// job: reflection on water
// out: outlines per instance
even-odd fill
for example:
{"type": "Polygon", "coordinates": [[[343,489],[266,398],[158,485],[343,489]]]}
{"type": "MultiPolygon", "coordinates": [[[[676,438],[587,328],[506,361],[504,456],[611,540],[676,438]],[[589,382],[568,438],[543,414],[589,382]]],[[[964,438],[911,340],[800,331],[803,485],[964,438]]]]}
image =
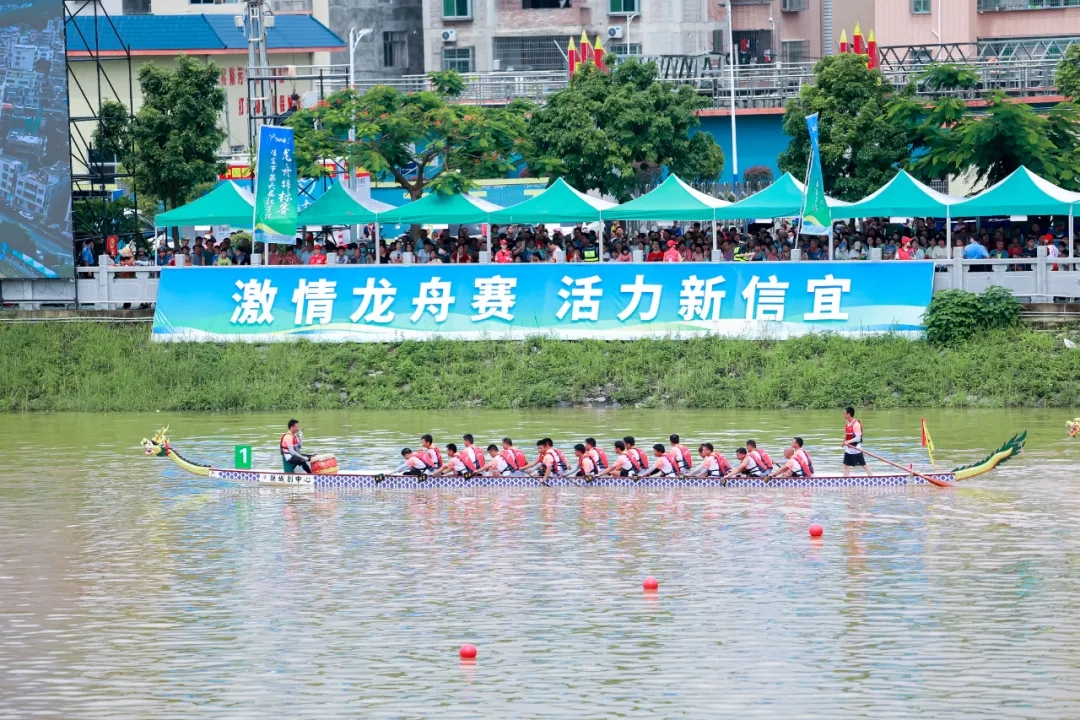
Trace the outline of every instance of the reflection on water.
{"type": "MultiPolygon", "coordinates": [[[[228,464],[238,441],[255,444],[257,464],[270,465],[283,418],[275,416],[0,416],[0,430],[8,441],[0,485],[0,718],[25,718],[37,712],[79,718],[224,716],[503,717],[1006,717],[1073,718],[1080,715],[1080,621],[1077,610],[1080,496],[1072,478],[1078,452],[1064,437],[1065,412],[930,414],[935,440],[948,463],[974,460],[1016,430],[1031,429],[1028,456],[963,488],[833,491],[632,491],[596,489],[319,493],[236,487],[187,476],[167,462],[138,457],[137,441],[159,424],[173,422],[173,442],[190,457],[228,464]],[[456,649],[466,641],[480,649],[476,665],[462,665],[456,649]],[[640,588],[647,574],[660,578],[660,592],[650,598],[640,588]],[[806,536],[811,521],[826,527],[820,542],[806,536]]],[[[377,466],[429,428],[447,441],[469,430],[482,439],[555,437],[564,444],[590,433],[607,441],[631,432],[648,443],[675,430],[692,442],[737,443],[751,433],[770,450],[796,431],[806,437],[818,465],[836,469],[840,420],[834,413],[736,414],[560,411],[436,416],[389,413],[326,413],[304,418],[308,445],[337,452],[346,466],[377,466]]],[[[865,418],[872,445],[906,461],[920,461],[917,414],[876,413],[865,418]]]]}

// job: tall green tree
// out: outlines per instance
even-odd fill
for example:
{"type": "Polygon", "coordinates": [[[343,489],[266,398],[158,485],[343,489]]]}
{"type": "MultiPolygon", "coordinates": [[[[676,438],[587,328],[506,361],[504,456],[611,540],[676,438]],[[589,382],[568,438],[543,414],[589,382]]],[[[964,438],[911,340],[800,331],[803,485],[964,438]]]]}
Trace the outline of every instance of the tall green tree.
{"type": "Polygon", "coordinates": [[[969,90],[978,82],[973,69],[952,65],[938,65],[930,68],[901,96],[894,99],[888,111],[889,117],[903,126],[905,137],[911,148],[911,156],[906,165],[913,174],[926,181],[972,172],[977,183],[995,184],[1022,166],[1064,187],[1075,189],[1080,187],[1080,109],[1071,103],[1060,103],[1047,110],[1038,110],[1027,104],[1015,102],[999,91],[983,94],[984,108],[973,112],[962,97],[945,95],[928,106],[914,93],[918,84],[940,91],[969,90]]]}
{"type": "Polygon", "coordinates": [[[877,69],[867,69],[865,55],[840,54],[823,58],[814,67],[815,82],[800,89],[799,96],[789,102],[784,114],[783,129],[791,139],[788,146],[778,157],[779,168],[801,180],[806,173],[810,149],[805,117],[819,113],[819,137],[822,171],[826,192],[841,199],[856,201],[878,189],[895,175],[900,163],[908,158],[909,151],[902,132],[897,133],[898,125],[885,114],[894,90],[877,69]]]}
{"type": "Polygon", "coordinates": [[[220,70],[216,65],[179,54],[175,68],[151,64],[145,65],[138,71],[143,103],[132,120],[122,102],[112,101],[103,104],[101,120],[93,141],[105,153],[119,156],[123,169],[132,175],[139,193],[157,199],[168,210],[189,202],[197,185],[216,180],[223,166],[218,157],[227,134],[219,125],[218,118],[225,105],[225,93],[220,84],[220,70]]]}
{"type": "Polygon", "coordinates": [[[1073,101],[1080,101],[1080,44],[1072,44],[1067,49],[1056,68],[1055,81],[1056,86],[1064,97],[1073,101]]]}
{"type": "Polygon", "coordinates": [[[529,120],[527,153],[532,170],[564,178],[569,184],[583,190],[596,190],[625,202],[643,185],[655,181],[665,166],[687,182],[715,180],[724,168],[723,152],[709,133],[695,132],[701,123],[696,112],[711,103],[690,88],[660,81],[656,63],[640,63],[633,59],[620,63],[609,75],[590,65],[576,71],[567,88],[550,95],[545,105],[534,112],[529,120]]]}
{"type": "Polygon", "coordinates": [[[324,160],[344,161],[348,166],[391,177],[416,200],[427,190],[451,193],[472,189],[476,179],[502,177],[515,168],[524,149],[525,122],[532,105],[519,100],[504,107],[476,107],[456,102],[465,85],[457,72],[447,71],[429,74],[434,90],[405,94],[390,86],[377,86],[361,94],[349,88],[334,94],[314,107],[296,112],[287,123],[295,130],[297,160],[302,172],[314,178],[325,174],[324,160]]]}

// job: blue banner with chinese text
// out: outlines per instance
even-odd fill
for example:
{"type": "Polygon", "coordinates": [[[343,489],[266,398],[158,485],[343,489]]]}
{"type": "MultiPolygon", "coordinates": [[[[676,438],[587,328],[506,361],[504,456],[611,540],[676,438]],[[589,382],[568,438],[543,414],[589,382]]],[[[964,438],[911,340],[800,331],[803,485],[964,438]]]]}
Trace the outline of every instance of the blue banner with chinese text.
{"type": "Polygon", "coordinates": [[[824,331],[852,334],[887,332],[921,333],[921,317],[932,296],[933,263],[917,261],[813,262],[751,263],[437,265],[166,268],[162,271],[153,331],[156,341],[267,341],[292,340],[390,342],[411,339],[521,339],[535,334],[561,338],[631,339],[645,337],[712,335],[779,338],[824,331]]]}
{"type": "Polygon", "coordinates": [[[262,125],[259,134],[258,161],[256,167],[256,194],[254,228],[257,241],[292,243],[296,233],[298,212],[297,189],[297,170],[294,152],[294,136],[293,129],[262,125]]]}

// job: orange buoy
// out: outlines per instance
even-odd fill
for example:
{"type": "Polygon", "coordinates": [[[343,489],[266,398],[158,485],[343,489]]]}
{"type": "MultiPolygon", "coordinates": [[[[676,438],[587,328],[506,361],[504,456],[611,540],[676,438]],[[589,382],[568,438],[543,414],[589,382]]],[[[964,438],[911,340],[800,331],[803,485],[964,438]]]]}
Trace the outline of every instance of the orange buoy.
{"type": "Polygon", "coordinates": [[[809,536],[816,538],[823,536],[823,527],[818,524],[812,524],[809,528],[809,536]]]}
{"type": "Polygon", "coordinates": [[[649,576],[643,582],[643,589],[648,591],[651,590],[658,590],[659,585],[658,581],[655,577],[649,576]]]}
{"type": "Polygon", "coordinates": [[[463,644],[459,651],[460,658],[464,660],[474,660],[477,656],[477,650],[475,646],[471,644],[463,644]]]}

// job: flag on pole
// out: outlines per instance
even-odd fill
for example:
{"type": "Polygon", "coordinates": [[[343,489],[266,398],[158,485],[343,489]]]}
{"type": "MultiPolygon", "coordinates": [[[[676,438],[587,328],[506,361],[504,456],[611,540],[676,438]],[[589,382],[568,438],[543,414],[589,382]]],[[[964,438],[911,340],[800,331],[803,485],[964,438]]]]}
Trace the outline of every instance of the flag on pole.
{"type": "Polygon", "coordinates": [[[864,43],[864,39],[858,22],[857,22],[854,29],[852,41],[853,51],[856,54],[864,54],[865,50],[864,43]]]}
{"type": "Polygon", "coordinates": [[[825,196],[819,147],[819,118],[817,113],[806,118],[809,135],[811,154],[810,163],[804,189],[802,218],[799,233],[810,235],[828,235],[831,231],[831,212],[825,196]]]}
{"type": "Polygon", "coordinates": [[[847,53],[849,49],[848,42],[845,29],[842,29],[839,44],[839,52],[842,54],[847,53]]]}
{"type": "Polygon", "coordinates": [[[583,30],[580,43],[581,52],[579,60],[582,64],[586,64],[591,61],[594,61],[592,46],[586,34],[583,30]]]}
{"type": "Polygon", "coordinates": [[[933,457],[934,446],[928,430],[925,418],[922,418],[921,423],[921,432],[922,446],[927,448],[928,455],[932,466],[936,468],[936,464],[933,457]]]}
{"type": "Polygon", "coordinates": [[[257,242],[293,244],[297,228],[298,203],[297,166],[294,154],[294,134],[291,128],[263,125],[259,128],[258,151],[255,178],[254,230],[257,242]]]}
{"type": "Polygon", "coordinates": [[[602,43],[599,34],[596,39],[593,51],[594,59],[596,65],[599,70],[603,72],[608,72],[608,68],[604,61],[606,51],[602,43]]]}
{"type": "Polygon", "coordinates": [[[571,37],[569,42],[568,53],[568,76],[572,76],[577,69],[578,59],[578,52],[573,37],[571,37]]]}
{"type": "Polygon", "coordinates": [[[879,64],[877,43],[874,30],[871,29],[868,36],[867,52],[869,57],[868,60],[868,68],[873,69],[877,68],[879,64]]]}

